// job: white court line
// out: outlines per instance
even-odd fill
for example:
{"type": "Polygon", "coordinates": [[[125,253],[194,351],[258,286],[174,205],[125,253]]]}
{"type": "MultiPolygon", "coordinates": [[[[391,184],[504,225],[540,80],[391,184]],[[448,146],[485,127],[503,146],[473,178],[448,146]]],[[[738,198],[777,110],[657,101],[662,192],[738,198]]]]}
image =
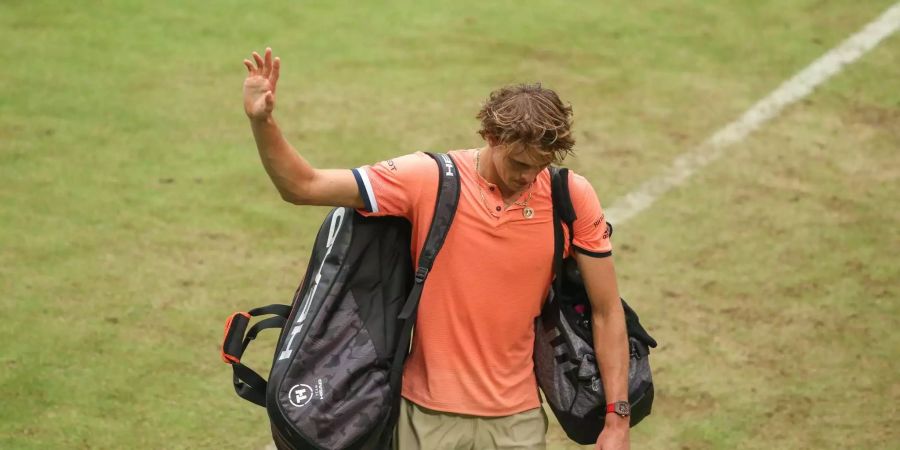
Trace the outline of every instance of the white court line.
{"type": "MultiPolygon", "coordinates": [[[[682,184],[697,171],[722,156],[726,147],[741,140],[764,123],[779,114],[784,107],[806,96],[817,86],[873,48],[882,40],[900,28],[900,1],[874,21],[817,60],[749,109],[738,119],[718,131],[697,148],[680,156],[660,175],[647,181],[606,210],[606,215],[613,224],[623,223],[649,207],[661,196],[670,190],[682,184]]],[[[276,450],[274,443],[267,445],[263,450],[276,450]]]]}
{"type": "Polygon", "coordinates": [[[861,30],[822,56],[750,108],[738,119],[718,131],[696,148],[679,156],[659,175],[646,181],[605,210],[607,218],[615,225],[626,222],[649,207],[665,193],[683,184],[697,171],[723,156],[730,145],[742,140],[766,122],[779,114],[785,107],[810,94],[814,88],[842,70],[845,65],[852,63],[900,28],[900,2],[898,2],[861,30]]]}

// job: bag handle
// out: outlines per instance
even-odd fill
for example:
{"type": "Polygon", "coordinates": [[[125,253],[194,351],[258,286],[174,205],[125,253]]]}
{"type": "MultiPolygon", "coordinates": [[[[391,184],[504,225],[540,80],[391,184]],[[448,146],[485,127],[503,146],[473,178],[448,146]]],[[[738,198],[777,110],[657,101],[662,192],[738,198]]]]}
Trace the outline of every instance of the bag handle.
{"type": "Polygon", "coordinates": [[[233,383],[237,395],[251,402],[264,407],[266,402],[265,398],[267,381],[255,371],[241,363],[240,359],[250,342],[255,339],[260,331],[272,328],[283,328],[292,306],[280,304],[273,304],[266,306],[252,309],[247,312],[236,312],[229,317],[225,323],[221,354],[224,362],[231,365],[233,370],[233,383]],[[276,315],[260,321],[247,329],[251,318],[264,315],[276,315]]]}

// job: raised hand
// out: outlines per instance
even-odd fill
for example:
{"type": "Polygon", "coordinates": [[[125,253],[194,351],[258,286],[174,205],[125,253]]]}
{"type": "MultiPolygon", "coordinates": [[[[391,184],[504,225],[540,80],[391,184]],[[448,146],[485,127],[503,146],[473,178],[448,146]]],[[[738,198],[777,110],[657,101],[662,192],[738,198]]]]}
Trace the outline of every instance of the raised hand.
{"type": "Polygon", "coordinates": [[[243,99],[245,112],[251,120],[267,120],[274,109],[276,87],[280,69],[280,59],[276,57],[273,61],[271,48],[266,48],[264,59],[255,50],[252,54],[255,64],[248,59],[243,61],[249,72],[243,84],[243,99]]]}

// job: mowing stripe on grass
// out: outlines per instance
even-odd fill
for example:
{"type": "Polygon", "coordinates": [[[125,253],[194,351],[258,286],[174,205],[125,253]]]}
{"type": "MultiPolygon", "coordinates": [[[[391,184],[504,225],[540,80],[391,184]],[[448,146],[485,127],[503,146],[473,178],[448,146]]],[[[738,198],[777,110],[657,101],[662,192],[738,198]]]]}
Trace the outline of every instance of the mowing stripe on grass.
{"type": "Polygon", "coordinates": [[[745,112],[741,117],[718,131],[696,148],[679,156],[659,175],[646,181],[606,209],[606,215],[613,224],[621,224],[648,208],[666,192],[685,183],[695,172],[721,157],[730,145],[739,142],[766,122],[779,114],[785,107],[810,94],[814,88],[842,70],[844,66],[852,63],[900,28],[900,1],[888,9],[883,14],[788,80],[745,112]]]}

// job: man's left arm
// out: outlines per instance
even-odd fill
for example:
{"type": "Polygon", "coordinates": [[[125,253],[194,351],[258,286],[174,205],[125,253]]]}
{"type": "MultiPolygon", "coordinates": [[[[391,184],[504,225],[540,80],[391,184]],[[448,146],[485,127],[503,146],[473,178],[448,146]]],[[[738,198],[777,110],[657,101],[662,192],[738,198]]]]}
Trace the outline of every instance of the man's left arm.
{"type": "MultiPolygon", "coordinates": [[[[600,258],[584,254],[576,250],[574,254],[591,303],[594,345],[596,356],[599,366],[607,404],[617,401],[628,401],[627,379],[629,366],[628,343],[624,314],[618,291],[612,255],[600,258]]],[[[605,425],[597,441],[595,450],[629,450],[629,417],[621,417],[615,413],[606,413],[605,425]]]]}

